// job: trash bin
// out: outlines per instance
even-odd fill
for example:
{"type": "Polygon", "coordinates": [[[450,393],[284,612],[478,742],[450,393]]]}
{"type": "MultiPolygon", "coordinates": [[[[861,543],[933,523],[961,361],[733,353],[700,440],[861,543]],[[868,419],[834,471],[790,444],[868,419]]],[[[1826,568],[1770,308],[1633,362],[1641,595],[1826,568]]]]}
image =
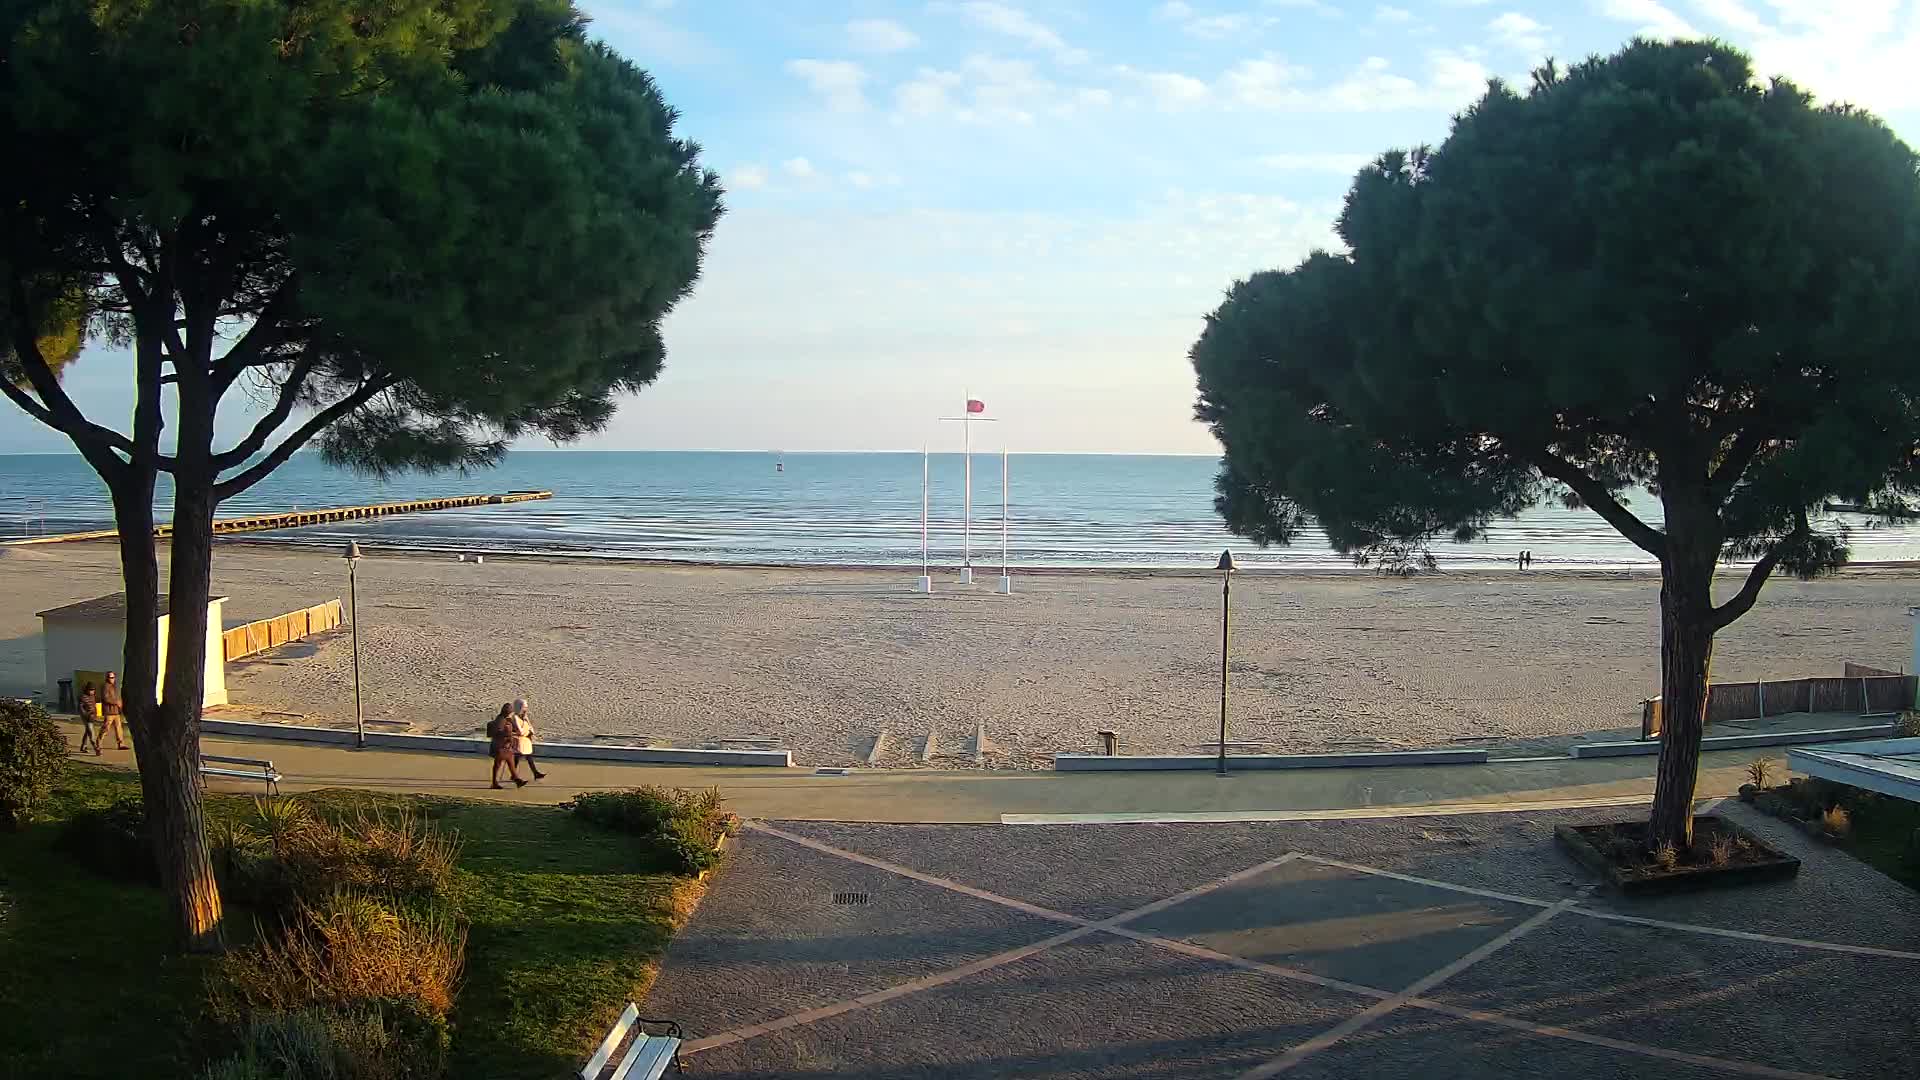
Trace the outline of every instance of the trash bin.
{"type": "Polygon", "coordinates": [[[73,692],[73,679],[60,679],[58,683],[58,704],[57,711],[61,713],[70,713],[75,712],[77,708],[73,692]]]}

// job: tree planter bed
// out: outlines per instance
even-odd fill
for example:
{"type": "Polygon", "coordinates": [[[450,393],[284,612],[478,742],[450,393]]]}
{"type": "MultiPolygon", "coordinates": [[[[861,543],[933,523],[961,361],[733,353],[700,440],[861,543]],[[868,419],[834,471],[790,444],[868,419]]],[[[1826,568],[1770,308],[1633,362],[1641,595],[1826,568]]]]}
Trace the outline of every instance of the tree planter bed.
{"type": "Polygon", "coordinates": [[[1556,827],[1556,840],[1577,860],[1623,894],[1640,895],[1739,885],[1790,878],[1799,873],[1800,861],[1777,850],[1758,837],[1715,815],[1695,818],[1695,839],[1702,852],[1714,836],[1725,836],[1735,843],[1730,859],[1722,866],[1703,859],[1688,862],[1685,856],[1671,866],[1664,866],[1644,852],[1645,821],[1556,827]]]}

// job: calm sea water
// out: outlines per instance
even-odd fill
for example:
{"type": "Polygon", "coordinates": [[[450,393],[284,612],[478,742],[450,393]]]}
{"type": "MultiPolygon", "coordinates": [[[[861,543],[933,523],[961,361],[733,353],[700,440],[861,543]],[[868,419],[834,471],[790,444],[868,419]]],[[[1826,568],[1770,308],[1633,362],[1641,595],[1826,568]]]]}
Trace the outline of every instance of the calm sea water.
{"type": "MultiPolygon", "coordinates": [[[[332,544],[348,539],[423,550],[527,552],[700,561],[797,564],[914,565],[920,561],[921,457],[917,454],[799,454],[680,452],[514,452],[498,469],[461,476],[404,476],[384,483],[328,467],[311,454],[297,457],[242,497],[222,506],[223,516],[526,488],[553,490],[551,501],[435,512],[255,535],[289,542],[332,544]]],[[[1341,569],[1350,565],[1311,530],[1291,548],[1258,550],[1226,533],[1211,507],[1215,458],[1170,456],[1033,455],[1011,458],[1007,516],[1010,560],[1015,566],[1206,567],[1229,545],[1246,564],[1341,569]]],[[[1589,511],[1542,507],[1496,527],[1487,542],[1436,547],[1444,566],[1510,566],[1517,551],[1531,548],[1538,566],[1599,569],[1650,565],[1650,560],[1589,511]]],[[[0,537],[106,527],[111,523],[106,491],[78,456],[0,456],[0,537]]],[[[930,550],[936,566],[957,566],[963,552],[963,456],[932,457],[930,550]]],[[[978,567],[998,566],[1001,552],[1001,463],[997,456],[977,455],[974,462],[973,560],[978,567]]],[[[1855,560],[1920,559],[1920,525],[1870,529],[1851,521],[1855,560]]],[[[164,521],[172,499],[163,479],[157,503],[164,521]]],[[[1635,509],[1654,522],[1658,509],[1642,496],[1635,509]]]]}

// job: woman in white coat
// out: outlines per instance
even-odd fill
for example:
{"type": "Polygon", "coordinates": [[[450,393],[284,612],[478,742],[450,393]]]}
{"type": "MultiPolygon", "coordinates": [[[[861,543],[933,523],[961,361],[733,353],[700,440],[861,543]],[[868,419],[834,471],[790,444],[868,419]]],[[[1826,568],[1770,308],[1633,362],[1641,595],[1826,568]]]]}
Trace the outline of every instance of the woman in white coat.
{"type": "Polygon", "coordinates": [[[534,730],[527,715],[527,701],[523,698],[517,698],[513,704],[513,724],[516,737],[516,762],[523,762],[527,764],[535,780],[545,778],[534,758],[534,730]]]}

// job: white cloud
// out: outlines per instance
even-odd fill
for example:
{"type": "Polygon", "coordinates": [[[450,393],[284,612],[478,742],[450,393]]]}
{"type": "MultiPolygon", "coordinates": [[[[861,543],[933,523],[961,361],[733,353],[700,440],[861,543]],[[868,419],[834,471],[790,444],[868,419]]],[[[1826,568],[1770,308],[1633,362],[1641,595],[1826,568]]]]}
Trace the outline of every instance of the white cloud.
{"type": "Polygon", "coordinates": [[[1693,6],[1706,17],[1717,21],[1743,33],[1754,34],[1765,33],[1768,29],[1761,19],[1737,0],[1694,0],[1693,6]]]}
{"type": "Polygon", "coordinates": [[[801,156],[788,159],[782,163],[781,168],[790,177],[800,180],[809,180],[817,178],[820,174],[806,157],[801,156]]]}
{"type": "Polygon", "coordinates": [[[725,182],[727,187],[736,190],[752,190],[764,188],[768,180],[768,171],[763,165],[753,164],[737,167],[727,174],[725,182]]]}
{"type": "Polygon", "coordinates": [[[1376,155],[1369,153],[1305,152],[1301,153],[1280,153],[1264,155],[1257,159],[1259,164],[1267,168],[1283,172],[1325,172],[1350,176],[1369,163],[1376,155]]]}
{"type": "Polygon", "coordinates": [[[845,28],[854,49],[874,53],[890,53],[913,48],[921,42],[918,35],[899,23],[888,19],[856,19],[848,21],[845,28]]]}
{"type": "Polygon", "coordinates": [[[1920,82],[1910,75],[1915,57],[1920,57],[1920,4],[1907,0],[1768,0],[1764,5],[1748,0],[1689,0],[1703,24],[1699,28],[1657,0],[1604,0],[1602,13],[1634,25],[1637,31],[1657,37],[1695,37],[1715,34],[1728,38],[1752,55],[1759,77],[1784,76],[1824,99],[1849,102],[1882,113],[1920,107],[1920,82]]]}
{"type": "Polygon", "coordinates": [[[1407,9],[1386,5],[1381,5],[1375,9],[1374,19],[1378,22],[1392,24],[1404,24],[1412,21],[1414,17],[1413,13],[1407,9]]]}
{"type": "Polygon", "coordinates": [[[1513,50],[1532,56],[1540,54],[1548,47],[1547,26],[1520,12],[1506,12],[1489,21],[1488,28],[1499,43],[1513,50]]]}
{"type": "Polygon", "coordinates": [[[914,78],[899,85],[895,90],[896,107],[899,112],[912,116],[926,116],[942,112],[951,107],[950,92],[960,86],[962,79],[958,72],[922,68],[914,78]]]}
{"type": "Polygon", "coordinates": [[[846,180],[853,187],[859,189],[867,189],[874,186],[875,180],[869,173],[862,171],[853,171],[846,174],[846,180]]]}
{"type": "Polygon", "coordinates": [[[1307,103],[1308,93],[1300,86],[1312,73],[1306,68],[1291,64],[1276,56],[1268,55],[1260,58],[1241,61],[1225,73],[1220,80],[1223,96],[1236,103],[1257,108],[1281,108],[1301,105],[1307,103]]]}
{"type": "Polygon", "coordinates": [[[1072,47],[1054,30],[1019,8],[992,0],[970,0],[957,6],[960,13],[983,29],[1014,38],[1034,48],[1050,52],[1062,63],[1077,64],[1085,62],[1089,57],[1085,50],[1072,47]]]}
{"type": "Polygon", "coordinates": [[[1259,109],[1317,110],[1335,112],[1367,112],[1411,108],[1439,107],[1456,108],[1471,101],[1484,92],[1489,73],[1479,62],[1461,52],[1434,49],[1427,53],[1424,79],[1401,74],[1384,57],[1369,57],[1333,84],[1309,85],[1310,71],[1271,55],[1241,62],[1226,71],[1217,82],[1222,99],[1235,105],[1259,109]]]}
{"type": "Polygon", "coordinates": [[[1635,24],[1634,32],[1656,38],[1683,38],[1699,36],[1699,32],[1683,18],[1656,0],[1603,0],[1601,8],[1603,14],[1614,19],[1635,24]]]}
{"type": "Polygon", "coordinates": [[[1147,92],[1158,107],[1168,110],[1175,110],[1198,104],[1206,100],[1210,94],[1207,84],[1197,78],[1174,72],[1142,72],[1137,74],[1147,92]]]}
{"type": "Polygon", "coordinates": [[[1343,111],[1362,112],[1439,106],[1452,108],[1466,104],[1485,90],[1489,74],[1478,62],[1459,53],[1446,50],[1435,50],[1427,55],[1427,79],[1417,80],[1395,72],[1390,62],[1382,57],[1368,57],[1360,66],[1315,97],[1327,107],[1343,111]]]}
{"type": "Polygon", "coordinates": [[[1189,20],[1181,28],[1189,35],[1206,40],[1220,40],[1245,33],[1254,26],[1254,17],[1246,13],[1228,13],[1197,17],[1189,20]]]}
{"type": "Polygon", "coordinates": [[[676,25],[656,8],[626,8],[610,5],[594,4],[591,15],[595,36],[603,36],[628,56],[644,56],[649,67],[662,64],[687,69],[716,66],[731,61],[728,51],[695,32],[676,25]]]}
{"type": "Polygon", "coordinates": [[[1191,5],[1181,0],[1170,0],[1158,7],[1155,12],[1156,18],[1179,23],[1181,31],[1200,40],[1217,41],[1248,33],[1266,27],[1278,21],[1274,16],[1245,11],[1201,14],[1191,5]]]}
{"type": "Polygon", "coordinates": [[[895,88],[897,118],[944,115],[963,123],[993,123],[1032,124],[1041,116],[1065,117],[1087,108],[1103,107],[1111,103],[1113,95],[1102,87],[1067,87],[1042,74],[1030,61],[979,54],[966,58],[957,69],[921,68],[914,77],[895,88]]]}
{"type": "Polygon", "coordinates": [[[1266,4],[1272,7],[1308,10],[1323,17],[1332,18],[1340,18],[1343,14],[1340,9],[1320,0],[1265,0],[1266,4]]]}
{"type": "Polygon", "coordinates": [[[785,67],[789,73],[802,80],[833,109],[840,111],[856,111],[865,107],[865,100],[862,88],[868,77],[859,64],[843,60],[796,59],[788,62],[785,67]]]}

